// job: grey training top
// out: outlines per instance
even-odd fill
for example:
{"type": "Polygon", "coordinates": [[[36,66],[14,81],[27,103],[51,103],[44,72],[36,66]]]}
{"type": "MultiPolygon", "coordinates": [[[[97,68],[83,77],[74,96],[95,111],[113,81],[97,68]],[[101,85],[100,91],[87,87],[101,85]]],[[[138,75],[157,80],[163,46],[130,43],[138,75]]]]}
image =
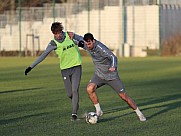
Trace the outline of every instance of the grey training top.
{"type": "Polygon", "coordinates": [[[117,79],[119,78],[117,70],[117,57],[102,43],[98,41],[95,39],[94,38],[95,42],[94,45],[92,46],[94,46],[92,50],[89,50],[86,45],[84,45],[84,49],[86,49],[89,53],[91,56],[95,66],[95,74],[102,79],[108,80],[112,80],[117,79]],[[109,68],[112,67],[116,68],[116,70],[113,72],[109,71],[109,68]]]}
{"type": "MultiPolygon", "coordinates": [[[[52,50],[56,50],[57,48],[57,47],[56,43],[52,40],[51,40],[46,49],[33,63],[33,64],[30,65],[31,68],[33,68],[38,64],[43,61],[52,50]]],[[[81,40],[83,40],[83,37],[78,35],[74,33],[73,40],[75,43],[76,43],[81,40]]],[[[64,31],[62,38],[63,39],[58,40],[59,39],[54,39],[56,40],[59,42],[63,42],[63,41],[65,38],[65,33],[64,31]]]]}

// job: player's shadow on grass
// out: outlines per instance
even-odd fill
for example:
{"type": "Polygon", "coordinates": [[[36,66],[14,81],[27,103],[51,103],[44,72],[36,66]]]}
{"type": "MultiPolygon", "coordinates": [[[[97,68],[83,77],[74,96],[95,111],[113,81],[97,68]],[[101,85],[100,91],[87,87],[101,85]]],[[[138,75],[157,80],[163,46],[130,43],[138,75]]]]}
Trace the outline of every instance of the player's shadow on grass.
{"type": "MultiPolygon", "coordinates": [[[[146,106],[150,106],[147,108],[142,108],[141,111],[143,111],[144,114],[144,111],[156,108],[165,108],[151,115],[145,114],[146,118],[147,116],[147,120],[148,120],[154,117],[169,111],[172,110],[173,110],[180,107],[181,103],[181,101],[178,101],[174,102],[171,100],[176,100],[181,98],[181,94],[176,94],[172,95],[164,96],[161,98],[159,96],[159,99],[155,99],[151,101],[149,101],[138,105],[146,106]],[[157,106],[152,106],[150,105],[154,105],[156,104],[160,104],[157,106]],[[164,102],[167,102],[167,104],[164,104],[164,102]]],[[[135,113],[133,112],[129,112],[131,113],[127,113],[119,116],[110,117],[106,118],[103,118],[99,121],[101,122],[105,122],[110,120],[114,120],[118,118],[126,116],[135,113]]],[[[125,110],[129,108],[130,107],[124,107],[120,108],[115,108],[107,110],[104,111],[104,114],[108,114],[116,112],[125,110]]]]}
{"type": "Polygon", "coordinates": [[[133,114],[133,112],[129,112],[131,113],[128,113],[116,116],[108,117],[107,118],[101,117],[100,118],[99,122],[106,122],[111,120],[115,120],[115,119],[119,118],[130,115],[131,114],[133,114]]]}
{"type": "Polygon", "coordinates": [[[45,112],[43,113],[39,113],[35,114],[25,115],[20,117],[8,119],[4,119],[0,120],[0,125],[8,124],[16,122],[19,122],[29,118],[38,117],[46,116],[51,113],[45,112]]]}
{"type": "Polygon", "coordinates": [[[4,94],[13,93],[19,92],[32,91],[42,89],[42,87],[40,88],[34,88],[22,89],[10,90],[4,91],[0,91],[0,94],[4,94]]]}
{"type": "Polygon", "coordinates": [[[104,110],[104,113],[102,117],[101,116],[99,122],[106,122],[111,120],[115,120],[115,119],[119,118],[133,114],[135,113],[133,112],[131,112],[122,114],[115,116],[108,117],[104,117],[104,115],[109,114],[116,112],[117,112],[129,109],[129,107],[127,106],[123,107],[119,107],[118,109],[118,107],[106,110],[104,110]]]}
{"type": "Polygon", "coordinates": [[[160,106],[156,106],[148,108],[143,109],[146,110],[148,110],[154,108],[163,108],[163,107],[166,109],[160,110],[160,111],[153,114],[147,117],[147,119],[150,119],[154,117],[155,116],[157,116],[163,113],[167,112],[171,110],[173,110],[180,107],[181,103],[181,102],[173,102],[175,103],[165,104],[160,106]]]}
{"type": "Polygon", "coordinates": [[[104,114],[114,113],[115,112],[122,111],[130,108],[127,106],[123,106],[125,107],[118,107],[120,108],[117,107],[105,110],[104,109],[104,114]]]}
{"type": "Polygon", "coordinates": [[[142,111],[144,111],[155,108],[161,108],[165,107],[165,109],[161,110],[160,111],[153,114],[154,115],[147,116],[147,119],[151,119],[153,117],[168,111],[173,110],[179,107],[180,107],[181,103],[179,100],[181,98],[181,94],[175,94],[173,95],[162,96],[164,97],[160,98],[160,97],[157,99],[156,99],[143,103],[139,104],[141,105],[150,106],[147,108],[142,109],[142,111]],[[157,104],[159,105],[153,106],[150,105],[154,105],[157,104]],[[172,102],[173,100],[177,102],[172,102]],[[163,104],[166,102],[167,102],[167,104],[163,104]],[[179,99],[178,100],[178,101],[175,100],[179,99]]]}

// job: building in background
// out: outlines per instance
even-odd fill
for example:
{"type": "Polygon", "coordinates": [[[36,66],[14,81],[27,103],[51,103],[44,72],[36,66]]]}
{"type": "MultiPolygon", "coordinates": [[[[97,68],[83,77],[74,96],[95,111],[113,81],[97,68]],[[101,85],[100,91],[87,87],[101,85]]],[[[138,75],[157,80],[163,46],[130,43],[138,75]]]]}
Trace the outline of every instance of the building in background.
{"type": "Polygon", "coordinates": [[[181,0],[174,1],[164,0],[67,0],[67,3],[44,3],[42,7],[21,7],[21,14],[19,14],[19,7],[12,15],[12,11],[7,11],[0,15],[0,51],[22,51],[26,56],[28,51],[30,51],[32,56],[36,55],[36,52],[44,50],[53,36],[50,30],[51,23],[55,21],[59,21],[63,23],[66,31],[72,31],[83,36],[84,33],[90,32],[94,34],[97,39],[109,46],[117,56],[124,57],[142,57],[147,56],[147,50],[150,49],[160,50],[161,44],[164,40],[177,33],[180,33],[181,29],[181,0]],[[21,22],[19,22],[19,15],[21,15],[21,22]]]}

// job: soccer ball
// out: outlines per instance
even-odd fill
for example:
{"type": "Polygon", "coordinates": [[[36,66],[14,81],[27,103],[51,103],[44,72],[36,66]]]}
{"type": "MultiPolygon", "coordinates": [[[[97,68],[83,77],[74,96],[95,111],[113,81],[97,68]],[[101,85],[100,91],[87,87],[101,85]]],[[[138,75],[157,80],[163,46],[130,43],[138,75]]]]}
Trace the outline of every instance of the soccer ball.
{"type": "Polygon", "coordinates": [[[90,112],[86,114],[86,122],[89,124],[96,124],[98,121],[98,117],[96,113],[94,112],[90,112]]]}

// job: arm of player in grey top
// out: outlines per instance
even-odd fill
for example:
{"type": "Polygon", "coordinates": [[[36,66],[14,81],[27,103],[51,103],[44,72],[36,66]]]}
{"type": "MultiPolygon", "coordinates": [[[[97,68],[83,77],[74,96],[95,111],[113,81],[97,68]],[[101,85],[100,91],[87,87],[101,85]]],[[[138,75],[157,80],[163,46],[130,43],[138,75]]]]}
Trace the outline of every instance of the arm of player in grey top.
{"type": "Polygon", "coordinates": [[[99,42],[98,46],[100,50],[101,56],[102,56],[106,57],[111,60],[111,67],[116,68],[117,68],[117,58],[110,49],[108,49],[105,45],[100,42],[99,42]]]}
{"type": "Polygon", "coordinates": [[[74,33],[73,38],[74,40],[79,41],[83,41],[83,37],[79,35],[74,33]]]}
{"type": "Polygon", "coordinates": [[[84,43],[83,37],[74,33],[73,40],[75,40],[78,46],[84,49],[85,49],[85,47],[83,43],[84,43]],[[82,42],[82,44],[79,44],[79,42],[82,42]]]}
{"type": "Polygon", "coordinates": [[[33,68],[38,64],[44,60],[51,51],[56,49],[57,47],[54,41],[51,41],[48,45],[45,51],[29,66],[32,68],[33,68]]]}

